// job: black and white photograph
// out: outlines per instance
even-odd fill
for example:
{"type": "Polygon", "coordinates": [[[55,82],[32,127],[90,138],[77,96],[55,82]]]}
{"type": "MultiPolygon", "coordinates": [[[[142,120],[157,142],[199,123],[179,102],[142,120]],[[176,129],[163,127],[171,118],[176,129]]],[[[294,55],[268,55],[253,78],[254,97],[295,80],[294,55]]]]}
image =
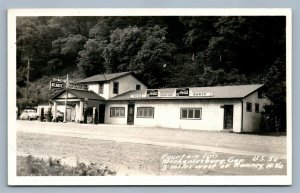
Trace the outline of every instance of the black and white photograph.
{"type": "Polygon", "coordinates": [[[292,181],[291,121],[291,9],[285,9],[51,9],[29,9],[25,10],[11,9],[8,13],[8,170],[10,185],[290,185],[292,181]]]}

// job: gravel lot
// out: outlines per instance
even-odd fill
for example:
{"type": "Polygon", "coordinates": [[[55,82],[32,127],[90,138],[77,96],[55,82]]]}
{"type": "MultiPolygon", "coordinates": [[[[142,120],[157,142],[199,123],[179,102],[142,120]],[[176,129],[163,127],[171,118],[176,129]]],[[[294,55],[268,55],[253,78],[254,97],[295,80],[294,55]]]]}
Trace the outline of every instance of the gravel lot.
{"type": "Polygon", "coordinates": [[[50,123],[34,121],[17,121],[17,132],[35,133],[60,136],[77,137],[90,139],[111,140],[118,142],[147,144],[171,147],[184,148],[205,151],[210,151],[242,155],[259,155],[276,156],[285,159],[286,157],[286,136],[255,135],[251,134],[244,134],[230,133],[187,130],[160,128],[120,125],[89,125],[70,123],[50,123]]]}
{"type": "Polygon", "coordinates": [[[38,157],[46,158],[53,157],[61,159],[63,163],[70,165],[76,164],[77,160],[88,163],[90,162],[99,163],[117,171],[117,175],[223,175],[286,175],[285,144],[285,136],[264,136],[211,132],[186,131],[157,128],[107,127],[92,126],[73,124],[68,128],[63,124],[31,122],[18,122],[17,137],[17,155],[32,155],[38,157]],[[256,168],[237,168],[233,167],[225,168],[181,169],[177,170],[162,170],[161,160],[162,156],[167,154],[176,156],[189,155],[205,155],[205,153],[216,155],[218,159],[227,159],[231,157],[245,160],[246,163],[251,161],[257,148],[260,155],[264,152],[268,155],[281,155],[279,160],[275,163],[280,163],[284,166],[281,168],[276,168],[260,170],[256,168]],[[216,153],[219,147],[232,151],[234,153],[216,153]],[[138,138],[143,141],[138,141],[127,142],[123,139],[131,139],[138,138]],[[180,146],[184,144],[190,145],[196,148],[186,148],[180,146]],[[47,133],[51,124],[52,134],[47,133]],[[102,134],[107,137],[105,140],[101,139],[102,134]],[[152,139],[153,143],[144,143],[143,140],[148,142],[152,139]],[[168,144],[178,144],[178,147],[170,145],[168,144]],[[205,150],[211,146],[211,151],[205,150]],[[164,142],[164,145],[156,145],[164,142]]]}

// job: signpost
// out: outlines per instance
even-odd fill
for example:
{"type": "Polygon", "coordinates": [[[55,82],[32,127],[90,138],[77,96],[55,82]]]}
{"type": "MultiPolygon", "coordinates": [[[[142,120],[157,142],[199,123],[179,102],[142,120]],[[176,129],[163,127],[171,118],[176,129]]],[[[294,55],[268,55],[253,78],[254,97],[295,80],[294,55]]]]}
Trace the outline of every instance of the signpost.
{"type": "MultiPolygon", "coordinates": [[[[67,113],[67,109],[68,93],[68,89],[84,90],[88,90],[88,86],[86,84],[70,82],[69,80],[68,73],[67,76],[63,78],[53,78],[52,82],[51,80],[50,83],[50,90],[53,89],[65,89],[65,107],[64,118],[63,122],[65,123],[66,121],[67,113]]],[[[56,112],[54,112],[54,121],[56,118],[56,112]]]]}
{"type": "MultiPolygon", "coordinates": [[[[60,79],[61,78],[54,79],[53,77],[53,81],[50,81],[50,90],[53,89],[64,89],[66,90],[65,101],[65,106],[64,119],[63,121],[65,124],[66,120],[67,106],[68,94],[68,90],[67,90],[69,85],[69,81],[68,74],[67,75],[66,80],[60,79]]],[[[55,107],[54,112],[55,110],[53,119],[56,120],[56,116],[57,112],[56,113],[56,109],[55,107]]]]}

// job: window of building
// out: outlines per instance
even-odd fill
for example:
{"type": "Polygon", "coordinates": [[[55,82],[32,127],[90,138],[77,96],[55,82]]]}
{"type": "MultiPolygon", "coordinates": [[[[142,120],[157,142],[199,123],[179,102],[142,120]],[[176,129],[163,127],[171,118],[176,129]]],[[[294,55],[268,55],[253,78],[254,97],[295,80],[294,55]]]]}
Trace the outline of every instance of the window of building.
{"type": "Polygon", "coordinates": [[[199,119],[197,120],[201,119],[202,109],[200,108],[181,108],[181,119],[199,119]]]}
{"type": "Polygon", "coordinates": [[[259,113],[259,104],[257,103],[255,103],[255,112],[258,113],[259,113]]]}
{"type": "Polygon", "coordinates": [[[154,118],[154,107],[138,107],[137,110],[137,118],[154,118]]]}
{"type": "Polygon", "coordinates": [[[136,90],[141,90],[141,85],[136,85],[136,90]]]}
{"type": "Polygon", "coordinates": [[[125,117],[125,107],[111,107],[110,110],[110,117],[125,117]]]}
{"type": "Polygon", "coordinates": [[[114,82],[113,85],[113,94],[118,94],[119,92],[119,82],[114,82]]]}
{"type": "Polygon", "coordinates": [[[99,90],[98,94],[103,94],[103,84],[99,84],[99,90]]]}
{"type": "Polygon", "coordinates": [[[252,112],[252,103],[247,102],[246,105],[246,111],[248,112],[252,112]]]}

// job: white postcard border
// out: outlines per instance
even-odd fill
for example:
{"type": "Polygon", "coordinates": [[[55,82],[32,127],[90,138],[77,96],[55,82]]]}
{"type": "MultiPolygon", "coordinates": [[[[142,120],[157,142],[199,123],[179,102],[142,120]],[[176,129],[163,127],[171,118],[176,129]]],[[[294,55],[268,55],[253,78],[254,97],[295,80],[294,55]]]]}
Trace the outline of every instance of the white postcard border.
{"type": "Polygon", "coordinates": [[[291,9],[283,9],[273,8],[267,9],[255,8],[251,9],[247,8],[217,9],[159,9],[153,8],[149,9],[141,8],[133,9],[12,9],[8,10],[8,89],[8,113],[8,178],[8,184],[11,185],[291,185],[292,183],[292,18],[291,9]],[[16,176],[16,115],[15,111],[16,101],[16,17],[21,16],[126,16],[124,15],[139,16],[239,16],[286,16],[286,63],[287,113],[287,176],[123,176],[117,176],[93,177],[89,176],[83,177],[68,177],[64,176],[52,177],[44,177],[16,176]]]}

